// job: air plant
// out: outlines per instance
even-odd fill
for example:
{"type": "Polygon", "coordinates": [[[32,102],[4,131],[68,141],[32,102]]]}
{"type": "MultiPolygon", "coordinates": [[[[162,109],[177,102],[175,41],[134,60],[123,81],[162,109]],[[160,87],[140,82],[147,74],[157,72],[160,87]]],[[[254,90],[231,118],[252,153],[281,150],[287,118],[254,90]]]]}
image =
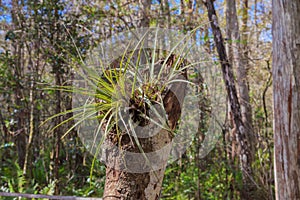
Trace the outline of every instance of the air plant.
{"type": "Polygon", "coordinates": [[[170,90],[171,86],[177,83],[195,85],[186,79],[186,71],[198,63],[187,63],[185,58],[191,48],[186,41],[197,29],[194,29],[191,34],[184,37],[168,51],[160,51],[157,46],[156,41],[158,41],[158,32],[156,32],[153,45],[152,50],[142,48],[145,41],[146,32],[131,51],[127,45],[123,54],[108,65],[104,64],[101,58],[96,58],[98,66],[91,66],[81,58],[81,63],[80,67],[74,66],[75,73],[81,77],[78,83],[74,80],[73,86],[62,86],[54,87],[54,89],[72,93],[82,97],[86,96],[85,103],[63,112],[50,117],[47,121],[59,116],[73,113],[73,116],[56,125],[51,131],[64,124],[74,120],[75,122],[65,133],[61,138],[62,139],[75,128],[82,124],[93,120],[98,122],[97,128],[93,132],[93,139],[89,147],[94,150],[94,160],[91,173],[102,143],[109,137],[122,149],[121,136],[127,134],[132,144],[137,145],[140,152],[145,154],[136,131],[136,126],[146,126],[151,123],[169,132],[174,136],[174,127],[170,127],[168,121],[168,116],[166,116],[164,98],[170,90]],[[113,136],[108,134],[114,132],[113,136]],[[99,135],[102,136],[99,142],[99,135]],[[140,63],[143,58],[144,63],[140,63]],[[179,46],[181,50],[178,51],[179,46]]]}

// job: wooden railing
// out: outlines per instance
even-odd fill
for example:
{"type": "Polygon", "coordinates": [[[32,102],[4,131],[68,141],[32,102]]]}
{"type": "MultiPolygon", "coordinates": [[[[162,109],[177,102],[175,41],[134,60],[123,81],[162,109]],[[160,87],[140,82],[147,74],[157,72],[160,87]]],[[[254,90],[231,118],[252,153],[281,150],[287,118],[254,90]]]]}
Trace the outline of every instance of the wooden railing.
{"type": "Polygon", "coordinates": [[[34,199],[46,199],[69,200],[102,200],[102,198],[94,198],[84,197],[66,196],[54,196],[50,195],[34,194],[16,193],[14,193],[0,192],[0,199],[1,197],[1,196],[6,197],[20,197],[34,199]]]}

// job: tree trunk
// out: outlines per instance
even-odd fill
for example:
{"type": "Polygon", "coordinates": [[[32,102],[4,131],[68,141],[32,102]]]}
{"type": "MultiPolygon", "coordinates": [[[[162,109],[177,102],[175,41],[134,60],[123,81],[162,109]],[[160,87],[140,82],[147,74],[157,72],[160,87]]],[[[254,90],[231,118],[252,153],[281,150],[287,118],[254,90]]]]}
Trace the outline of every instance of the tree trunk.
{"type": "MultiPolygon", "coordinates": [[[[14,88],[14,104],[11,106],[15,109],[14,114],[14,122],[15,124],[11,127],[11,131],[14,133],[15,139],[18,155],[18,163],[21,169],[23,169],[25,161],[26,143],[27,137],[26,139],[27,127],[25,124],[25,120],[27,117],[25,111],[24,103],[23,98],[24,100],[23,86],[21,85],[19,80],[21,80],[24,78],[23,73],[24,73],[23,69],[24,61],[24,45],[19,39],[17,43],[13,43],[13,55],[15,56],[14,61],[14,77],[16,82],[16,86],[14,88]]],[[[14,0],[12,2],[12,21],[14,30],[19,30],[20,19],[21,13],[20,15],[18,1],[14,0]]],[[[20,33],[23,35],[23,31],[20,33]]]]}
{"type": "Polygon", "coordinates": [[[150,23],[150,14],[151,4],[151,0],[140,0],[141,12],[141,25],[139,26],[143,27],[147,27],[145,28],[149,27],[150,23]]]}
{"type": "Polygon", "coordinates": [[[214,40],[217,50],[221,64],[223,76],[224,81],[228,96],[233,117],[234,124],[236,128],[236,134],[237,140],[240,146],[240,150],[239,154],[240,164],[243,180],[243,187],[241,193],[241,199],[254,199],[251,195],[255,194],[255,187],[253,184],[253,173],[251,165],[251,146],[247,138],[247,131],[242,119],[240,104],[238,100],[235,84],[232,66],[229,63],[225,49],[223,37],[219,25],[218,20],[214,6],[213,0],[205,0],[204,3],[208,11],[208,15],[214,36],[214,40]]]}
{"type": "Polygon", "coordinates": [[[300,1],[289,0],[285,1],[277,0],[273,0],[273,88],[274,110],[275,163],[275,177],[276,199],[281,200],[289,199],[293,200],[300,199],[300,109],[300,40],[299,36],[300,30],[300,1]]]}
{"type": "MultiPolygon", "coordinates": [[[[248,58],[248,28],[247,24],[248,20],[248,0],[243,0],[242,3],[242,22],[240,34],[239,32],[237,32],[237,39],[240,38],[239,46],[237,56],[240,56],[236,58],[238,63],[237,67],[237,74],[239,90],[241,109],[243,120],[247,129],[249,137],[251,144],[251,148],[253,148],[253,152],[254,154],[254,149],[255,137],[254,130],[252,124],[252,110],[250,102],[250,97],[249,93],[250,91],[248,81],[248,69],[249,65],[248,58]]],[[[238,20],[237,22],[236,20],[237,30],[238,31],[239,31],[238,20]]],[[[236,17],[238,15],[235,13],[236,17]]],[[[236,18],[237,21],[237,17],[236,18]]]]}
{"type": "MultiPolygon", "coordinates": [[[[154,200],[159,199],[162,182],[166,165],[166,161],[161,165],[161,169],[153,171],[147,172],[135,173],[131,173],[130,170],[134,170],[135,168],[140,169],[145,165],[145,170],[148,171],[150,166],[147,165],[147,160],[128,156],[124,153],[119,153],[115,150],[108,150],[110,151],[107,158],[106,178],[104,194],[103,197],[106,199],[125,199],[154,200]],[[118,170],[118,168],[122,168],[122,165],[124,165],[123,160],[130,166],[126,169],[122,169],[118,170]]],[[[171,140],[170,135],[168,131],[160,131],[155,137],[149,138],[143,140],[139,138],[139,142],[143,147],[143,151],[146,153],[155,151],[161,149],[165,144],[169,144],[171,140]]],[[[137,144],[131,145],[128,133],[123,133],[121,142],[123,147],[126,146],[130,148],[126,151],[134,152],[138,153],[139,151],[137,144]]],[[[161,159],[161,155],[157,155],[157,159],[161,159]]],[[[166,155],[170,155],[170,152],[166,151],[166,155]]],[[[110,137],[114,135],[115,134],[110,134],[110,137]]],[[[115,145],[111,143],[112,147],[115,145]]]]}
{"type": "MultiPolygon", "coordinates": [[[[105,153],[104,155],[106,163],[106,179],[104,193],[103,197],[106,199],[124,199],[155,200],[160,198],[160,193],[165,170],[171,149],[172,135],[168,130],[161,129],[158,133],[147,138],[138,138],[138,142],[142,148],[144,153],[151,153],[151,156],[147,158],[142,157],[142,153],[137,143],[134,139],[130,139],[131,132],[123,131],[119,137],[115,130],[110,132],[104,144],[105,153]],[[132,154],[133,151],[136,155],[132,154]]],[[[181,105],[183,102],[185,96],[186,84],[185,82],[174,82],[169,89],[163,96],[163,103],[169,127],[174,130],[181,114],[181,105]]],[[[181,75],[174,78],[187,80],[186,71],[181,75]]],[[[172,65],[167,63],[168,67],[172,65]]]]}
{"type": "Polygon", "coordinates": [[[239,25],[236,8],[236,0],[227,0],[226,3],[227,4],[226,9],[226,16],[227,28],[229,44],[230,48],[229,49],[230,53],[232,53],[233,58],[230,63],[234,66],[236,66],[237,71],[237,81],[239,96],[239,100],[241,107],[241,111],[242,119],[246,129],[247,134],[246,135],[250,144],[251,149],[252,157],[254,156],[254,143],[255,137],[252,124],[252,113],[250,101],[248,81],[247,74],[247,68],[248,64],[247,59],[247,37],[242,33],[246,32],[247,26],[247,21],[248,17],[247,10],[248,4],[247,0],[243,0],[243,13],[242,18],[243,20],[242,31],[239,30],[239,25]]]}

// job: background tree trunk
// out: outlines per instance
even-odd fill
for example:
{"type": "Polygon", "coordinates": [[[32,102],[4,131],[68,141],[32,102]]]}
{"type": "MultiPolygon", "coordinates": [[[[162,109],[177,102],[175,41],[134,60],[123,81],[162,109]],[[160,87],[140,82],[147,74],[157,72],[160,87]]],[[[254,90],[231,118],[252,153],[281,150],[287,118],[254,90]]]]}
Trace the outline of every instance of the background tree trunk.
{"type": "Polygon", "coordinates": [[[151,20],[150,14],[151,4],[151,0],[140,0],[141,12],[141,25],[139,26],[143,27],[147,27],[145,28],[149,27],[150,23],[150,18],[151,20]]]}
{"type": "Polygon", "coordinates": [[[299,36],[300,30],[300,2],[291,0],[284,1],[278,0],[273,0],[273,88],[274,110],[274,126],[275,148],[275,177],[276,199],[281,200],[289,199],[293,200],[300,199],[300,109],[300,40],[299,36]]]}
{"type": "Polygon", "coordinates": [[[235,84],[233,70],[231,64],[229,63],[225,49],[223,37],[220,28],[214,5],[212,0],[204,1],[206,8],[207,6],[208,14],[214,37],[214,40],[217,50],[221,64],[223,76],[230,104],[231,110],[233,115],[233,119],[236,130],[236,134],[237,140],[240,146],[239,156],[243,180],[243,186],[241,192],[241,199],[256,199],[250,195],[255,195],[256,186],[253,185],[253,171],[251,165],[252,156],[251,151],[251,145],[247,137],[247,131],[242,118],[241,108],[239,103],[236,89],[235,84]]]}
{"type": "Polygon", "coordinates": [[[250,144],[251,149],[252,157],[254,156],[254,144],[255,137],[252,125],[252,113],[250,101],[248,81],[247,74],[247,68],[248,64],[247,57],[247,36],[244,35],[247,29],[248,10],[248,1],[246,0],[243,1],[243,5],[244,5],[242,10],[243,14],[242,16],[243,22],[242,27],[240,32],[239,27],[239,23],[237,15],[236,6],[236,0],[227,0],[226,13],[226,18],[228,34],[229,38],[228,39],[230,48],[229,49],[232,54],[233,58],[231,64],[236,67],[237,80],[239,100],[241,108],[241,113],[243,122],[245,126],[247,134],[246,135],[250,144]]]}

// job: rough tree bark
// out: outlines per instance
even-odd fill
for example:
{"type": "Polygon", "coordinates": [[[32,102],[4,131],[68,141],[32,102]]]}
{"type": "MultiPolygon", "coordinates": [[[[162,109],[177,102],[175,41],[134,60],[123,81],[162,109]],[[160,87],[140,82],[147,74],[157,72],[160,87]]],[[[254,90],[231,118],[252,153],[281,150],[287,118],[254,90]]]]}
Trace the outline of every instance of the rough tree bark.
{"type": "Polygon", "coordinates": [[[273,79],[274,121],[275,157],[275,177],[276,199],[281,200],[289,199],[292,200],[300,199],[300,108],[300,39],[299,35],[300,31],[300,1],[288,0],[284,1],[280,0],[273,0],[273,79]]]}
{"type": "Polygon", "coordinates": [[[251,166],[251,147],[249,142],[247,139],[247,131],[242,119],[241,109],[240,104],[238,100],[235,84],[232,66],[229,63],[225,49],[223,37],[219,25],[218,20],[213,2],[213,0],[205,0],[204,3],[208,11],[208,15],[214,37],[214,40],[219,57],[221,63],[222,73],[230,104],[230,107],[233,115],[233,119],[236,129],[236,137],[241,149],[239,153],[240,165],[242,173],[243,181],[243,187],[241,191],[241,199],[254,199],[253,194],[255,194],[255,187],[253,184],[253,172],[251,166]]]}

